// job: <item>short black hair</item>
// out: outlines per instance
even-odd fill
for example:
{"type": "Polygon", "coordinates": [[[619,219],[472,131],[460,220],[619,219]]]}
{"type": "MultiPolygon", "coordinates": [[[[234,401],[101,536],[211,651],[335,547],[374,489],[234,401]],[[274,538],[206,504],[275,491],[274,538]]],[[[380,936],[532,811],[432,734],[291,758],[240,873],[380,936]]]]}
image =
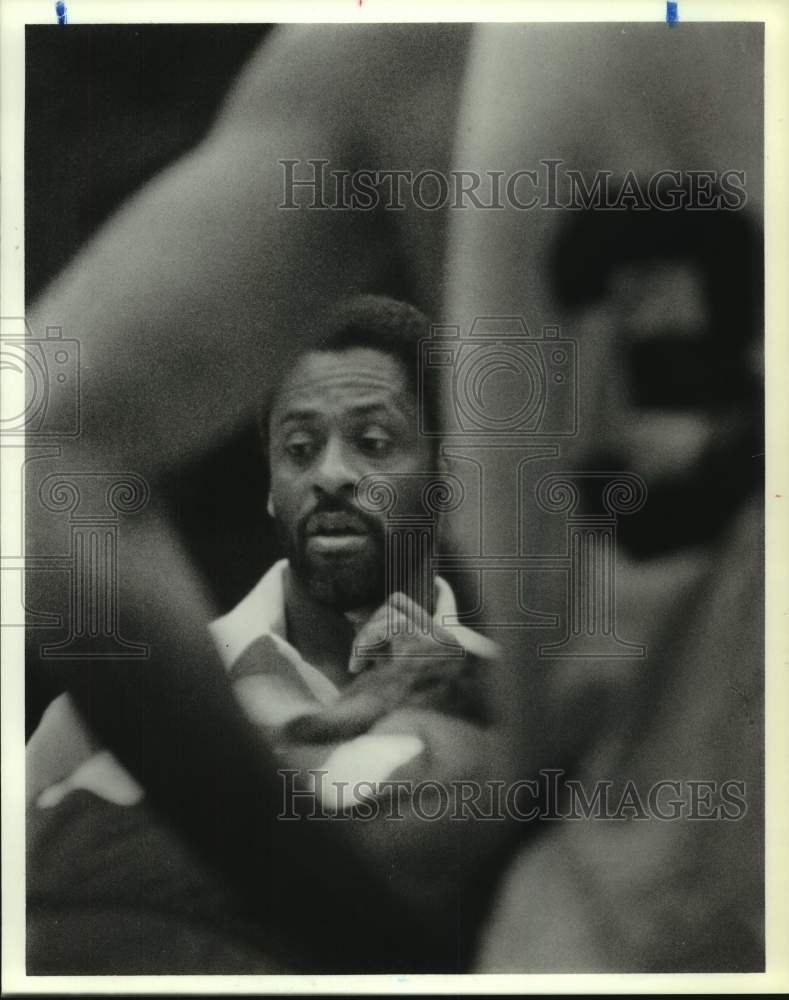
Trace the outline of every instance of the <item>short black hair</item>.
{"type": "MultiPolygon", "coordinates": [[[[433,435],[440,430],[440,401],[433,371],[430,366],[421,366],[420,342],[430,337],[431,323],[428,317],[412,304],[381,295],[360,294],[340,300],[317,317],[301,348],[292,358],[292,364],[305,355],[318,352],[340,352],[356,348],[368,348],[390,355],[400,363],[416,402],[413,419],[419,419],[417,408],[421,405],[422,426],[433,435]]],[[[276,394],[275,390],[260,416],[259,429],[265,450],[267,444],[271,407],[276,394]]]]}

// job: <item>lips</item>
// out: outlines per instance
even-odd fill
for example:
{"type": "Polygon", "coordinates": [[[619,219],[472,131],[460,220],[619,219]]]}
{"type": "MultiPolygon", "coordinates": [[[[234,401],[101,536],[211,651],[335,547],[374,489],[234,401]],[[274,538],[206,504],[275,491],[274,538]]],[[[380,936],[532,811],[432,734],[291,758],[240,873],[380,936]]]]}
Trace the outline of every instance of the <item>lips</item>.
{"type": "Polygon", "coordinates": [[[306,537],[323,536],[336,536],[365,535],[369,534],[369,529],[361,517],[350,512],[340,511],[314,513],[307,520],[305,528],[306,537]]]}
{"type": "Polygon", "coordinates": [[[353,511],[343,510],[316,511],[308,516],[304,524],[304,543],[306,550],[319,557],[333,560],[353,558],[370,546],[373,531],[363,517],[353,511]]]}

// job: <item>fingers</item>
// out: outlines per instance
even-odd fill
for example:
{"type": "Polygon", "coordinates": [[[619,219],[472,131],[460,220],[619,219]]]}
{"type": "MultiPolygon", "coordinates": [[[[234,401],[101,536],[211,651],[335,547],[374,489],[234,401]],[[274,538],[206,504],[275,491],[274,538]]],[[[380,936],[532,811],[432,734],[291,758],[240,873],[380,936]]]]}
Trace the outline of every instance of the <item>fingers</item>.
{"type": "MultiPolygon", "coordinates": [[[[427,648],[424,644],[456,647],[459,656],[463,655],[461,646],[449,631],[435,623],[427,611],[403,592],[395,592],[371,617],[357,635],[349,662],[349,673],[357,674],[381,663],[381,654],[387,654],[395,640],[405,648],[405,644],[416,642],[422,644],[422,653],[427,648]]],[[[417,647],[413,651],[416,656],[421,650],[417,647]]]]}
{"type": "Polygon", "coordinates": [[[414,623],[419,623],[421,618],[425,617],[429,618],[428,612],[404,593],[399,591],[392,594],[389,599],[389,603],[403,616],[414,623]]]}
{"type": "Polygon", "coordinates": [[[461,650],[461,646],[449,630],[438,624],[426,610],[405,594],[400,591],[391,596],[390,601],[394,608],[409,620],[412,624],[410,632],[422,637],[428,634],[443,645],[452,645],[461,650]]]}
{"type": "Polygon", "coordinates": [[[419,614],[423,613],[417,604],[400,592],[392,594],[389,598],[371,617],[357,635],[353,646],[348,669],[351,674],[359,674],[373,663],[374,659],[369,658],[365,650],[371,647],[383,647],[394,635],[405,634],[414,630],[419,614]]]}
{"type": "Polygon", "coordinates": [[[365,691],[342,700],[318,713],[301,716],[291,721],[282,731],[283,742],[310,743],[328,743],[350,739],[367,732],[374,723],[385,715],[389,707],[382,697],[371,691],[365,691]]]}

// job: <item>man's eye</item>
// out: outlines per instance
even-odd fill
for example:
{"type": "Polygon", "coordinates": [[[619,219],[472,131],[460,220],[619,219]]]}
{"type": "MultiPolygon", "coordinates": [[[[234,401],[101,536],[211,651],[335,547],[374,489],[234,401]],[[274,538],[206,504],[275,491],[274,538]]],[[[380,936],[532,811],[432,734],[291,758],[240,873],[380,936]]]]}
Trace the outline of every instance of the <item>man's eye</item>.
{"type": "Polygon", "coordinates": [[[370,454],[384,454],[390,451],[393,445],[393,441],[389,434],[382,430],[370,430],[361,435],[360,440],[360,446],[363,451],[370,454]]]}
{"type": "Polygon", "coordinates": [[[297,435],[293,435],[286,440],[284,447],[286,454],[295,461],[302,462],[309,459],[314,451],[314,443],[312,437],[302,434],[297,435]]]}

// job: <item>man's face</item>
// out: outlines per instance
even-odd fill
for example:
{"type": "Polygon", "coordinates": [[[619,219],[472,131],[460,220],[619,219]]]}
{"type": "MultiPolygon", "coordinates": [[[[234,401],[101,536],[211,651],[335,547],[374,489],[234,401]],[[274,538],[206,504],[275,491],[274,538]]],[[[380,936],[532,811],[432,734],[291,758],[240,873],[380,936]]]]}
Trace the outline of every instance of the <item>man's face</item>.
{"type": "Polygon", "coordinates": [[[369,473],[413,473],[430,471],[432,450],[429,440],[418,433],[417,402],[399,360],[386,353],[368,348],[351,348],[334,352],[315,352],[304,355],[286,378],[275,399],[269,426],[271,486],[270,509],[294,573],[316,599],[341,611],[372,607],[385,598],[384,516],[361,511],[355,502],[355,485],[369,473]]]}
{"type": "Polygon", "coordinates": [[[605,441],[605,463],[635,472],[645,480],[649,493],[646,505],[637,515],[623,519],[617,535],[631,551],[647,555],[703,540],[727,514],[743,488],[747,490],[747,457],[756,450],[754,376],[748,369],[743,345],[753,333],[743,329],[740,344],[717,336],[700,269],[689,262],[652,262],[623,268],[612,275],[607,320],[616,335],[615,354],[619,368],[612,365],[607,374],[607,407],[599,437],[605,441]]]}

